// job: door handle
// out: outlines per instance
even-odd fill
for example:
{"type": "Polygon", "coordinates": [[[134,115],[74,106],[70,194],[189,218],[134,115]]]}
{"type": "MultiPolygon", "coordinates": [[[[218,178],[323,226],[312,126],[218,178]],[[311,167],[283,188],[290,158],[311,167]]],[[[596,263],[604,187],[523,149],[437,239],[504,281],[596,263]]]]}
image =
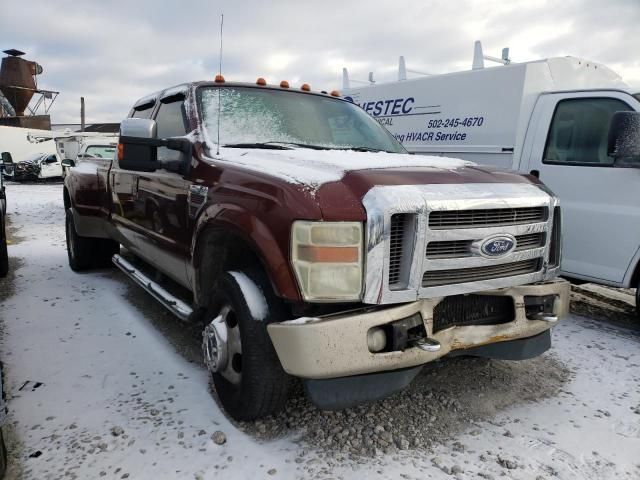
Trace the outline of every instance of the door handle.
{"type": "Polygon", "coordinates": [[[537,178],[541,177],[540,176],[540,171],[535,169],[530,171],[530,174],[537,178]]]}

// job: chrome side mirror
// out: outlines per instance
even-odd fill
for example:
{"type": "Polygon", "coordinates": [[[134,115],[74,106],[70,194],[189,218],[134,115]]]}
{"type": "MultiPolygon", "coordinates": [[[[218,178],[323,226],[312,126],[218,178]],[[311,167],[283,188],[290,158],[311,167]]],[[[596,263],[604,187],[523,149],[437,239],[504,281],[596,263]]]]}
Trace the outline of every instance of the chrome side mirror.
{"type": "Polygon", "coordinates": [[[127,118],[122,121],[120,125],[120,136],[151,139],[156,137],[157,126],[155,121],[150,119],[134,118],[127,118]]]}

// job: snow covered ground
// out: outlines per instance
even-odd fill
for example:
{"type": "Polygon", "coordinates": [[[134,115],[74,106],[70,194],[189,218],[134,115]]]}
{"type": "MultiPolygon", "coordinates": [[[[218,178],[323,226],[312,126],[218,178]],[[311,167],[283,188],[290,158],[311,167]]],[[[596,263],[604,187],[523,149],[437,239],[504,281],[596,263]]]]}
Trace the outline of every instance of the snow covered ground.
{"type": "Polygon", "coordinates": [[[640,478],[640,337],[639,331],[572,315],[554,329],[554,349],[540,358],[521,363],[457,359],[428,366],[408,391],[380,403],[339,413],[322,413],[296,395],[282,415],[252,424],[236,425],[226,418],[210,389],[207,371],[200,365],[198,331],[179,323],[115,270],[76,274],[68,268],[65,247],[61,184],[18,185],[8,184],[7,193],[13,236],[9,251],[14,272],[0,283],[0,357],[5,365],[9,412],[10,478],[44,479],[65,478],[197,479],[230,478],[392,478],[635,479],[640,478]],[[211,439],[215,432],[223,432],[227,441],[220,446],[211,439]]]}

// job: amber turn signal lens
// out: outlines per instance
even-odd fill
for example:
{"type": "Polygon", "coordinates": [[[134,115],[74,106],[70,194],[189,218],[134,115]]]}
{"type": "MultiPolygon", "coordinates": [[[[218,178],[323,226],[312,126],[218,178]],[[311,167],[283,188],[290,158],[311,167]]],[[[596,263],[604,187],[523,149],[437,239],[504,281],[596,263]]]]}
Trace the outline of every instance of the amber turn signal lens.
{"type": "Polygon", "coordinates": [[[301,86],[301,90],[306,91],[307,91],[307,92],[311,90],[310,87],[310,85],[305,83],[301,86]]]}
{"type": "Polygon", "coordinates": [[[340,95],[339,91],[335,90],[333,90],[330,95],[335,97],[339,97],[340,95]]]}
{"type": "Polygon", "coordinates": [[[282,82],[281,80],[280,87],[283,88],[289,88],[289,84],[288,81],[284,80],[282,82]]]}
{"type": "Polygon", "coordinates": [[[117,148],[118,160],[120,161],[123,159],[124,155],[124,146],[122,143],[118,143],[117,148]]]}
{"type": "Polygon", "coordinates": [[[300,245],[298,248],[298,258],[303,261],[311,262],[332,263],[353,263],[358,262],[359,258],[358,247],[336,247],[318,246],[300,245]]]}
{"type": "Polygon", "coordinates": [[[266,80],[264,78],[260,77],[259,77],[256,82],[257,85],[262,86],[266,86],[267,84],[266,80]]]}
{"type": "Polygon", "coordinates": [[[225,83],[225,80],[223,76],[219,74],[215,76],[215,83],[225,83]]]}

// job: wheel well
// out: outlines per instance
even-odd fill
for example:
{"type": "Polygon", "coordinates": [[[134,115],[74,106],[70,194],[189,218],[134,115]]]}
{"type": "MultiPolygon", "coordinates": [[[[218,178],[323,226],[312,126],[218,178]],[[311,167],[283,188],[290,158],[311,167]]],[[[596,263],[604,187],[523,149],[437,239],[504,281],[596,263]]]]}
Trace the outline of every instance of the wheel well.
{"type": "Polygon", "coordinates": [[[209,227],[199,235],[194,254],[193,263],[195,270],[195,286],[194,291],[197,304],[204,307],[204,299],[208,290],[214,287],[218,279],[223,272],[231,270],[241,270],[250,266],[258,266],[266,272],[261,258],[252,245],[239,235],[221,227],[209,227]]]}
{"type": "Polygon", "coordinates": [[[65,210],[71,207],[71,202],[69,193],[67,189],[68,188],[64,188],[63,193],[63,201],[65,209],[65,210]]]}

